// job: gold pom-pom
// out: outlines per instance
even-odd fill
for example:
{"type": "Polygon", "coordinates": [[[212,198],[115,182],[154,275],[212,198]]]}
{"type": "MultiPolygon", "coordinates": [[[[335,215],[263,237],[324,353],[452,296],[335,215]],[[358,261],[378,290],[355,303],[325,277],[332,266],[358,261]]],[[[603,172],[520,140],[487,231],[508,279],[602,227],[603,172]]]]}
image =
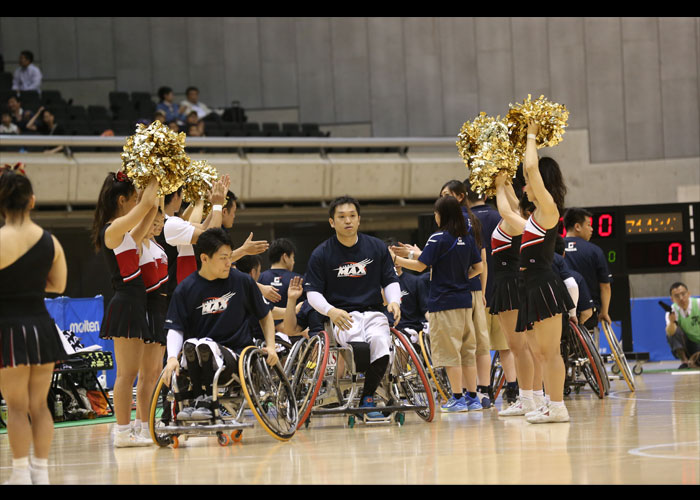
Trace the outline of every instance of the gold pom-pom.
{"type": "Polygon", "coordinates": [[[538,148],[551,147],[561,142],[567,124],[569,113],[565,106],[550,101],[542,95],[535,101],[531,101],[531,93],[522,103],[510,104],[510,109],[506,117],[510,135],[510,139],[516,149],[523,155],[526,145],[527,137],[527,126],[529,119],[537,122],[540,126],[536,141],[538,148]]]}
{"type": "Polygon", "coordinates": [[[207,160],[200,160],[191,162],[185,174],[183,189],[182,193],[184,202],[194,203],[206,197],[209,192],[218,178],[218,173],[215,167],[209,164],[207,160]]]}
{"type": "Polygon", "coordinates": [[[472,190],[487,197],[495,195],[494,180],[498,173],[504,170],[512,177],[514,177],[522,157],[510,143],[508,126],[505,119],[490,117],[482,111],[479,116],[472,121],[464,123],[460,132],[457,143],[460,155],[470,171],[469,180],[472,190]]]}
{"type": "Polygon", "coordinates": [[[134,135],[128,137],[121,154],[123,170],[132,181],[137,188],[142,189],[146,187],[151,178],[155,177],[158,181],[160,186],[158,194],[162,196],[175,192],[183,183],[185,179],[185,173],[191,161],[185,152],[185,133],[174,133],[170,128],[155,120],[151,125],[138,124],[134,135]]]}

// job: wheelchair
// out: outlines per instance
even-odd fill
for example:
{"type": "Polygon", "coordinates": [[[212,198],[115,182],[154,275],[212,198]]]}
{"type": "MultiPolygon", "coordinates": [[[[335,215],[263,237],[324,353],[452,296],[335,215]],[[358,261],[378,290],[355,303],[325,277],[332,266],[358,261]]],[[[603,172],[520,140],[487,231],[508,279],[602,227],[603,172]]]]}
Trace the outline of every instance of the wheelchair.
{"type": "Polygon", "coordinates": [[[642,373],[642,369],[640,365],[635,364],[634,369],[631,370],[621,345],[612,329],[610,324],[603,320],[601,324],[611,350],[611,353],[614,360],[613,366],[611,370],[613,373],[620,374],[627,384],[631,392],[635,392],[635,382],[633,373],[639,375],[642,373]]]}
{"type": "MultiPolygon", "coordinates": [[[[242,441],[243,430],[254,427],[254,423],[244,421],[246,410],[250,411],[263,429],[274,438],[281,441],[290,441],[296,430],[298,417],[297,406],[290,382],[285,375],[281,362],[269,367],[266,361],[266,355],[259,346],[252,345],[245,348],[239,356],[237,366],[229,382],[219,385],[219,379],[223,371],[223,367],[215,372],[212,387],[212,419],[179,421],[176,417],[183,406],[183,400],[188,388],[177,387],[178,377],[174,372],[171,380],[165,381],[165,369],[161,373],[152,396],[149,412],[149,428],[153,441],[162,447],[170,446],[179,448],[181,435],[186,440],[189,436],[216,435],[219,445],[223,446],[242,441]]],[[[181,374],[187,371],[181,367],[181,374]]]]}
{"type": "Polygon", "coordinates": [[[419,333],[419,346],[421,355],[426,372],[429,374],[430,380],[435,392],[435,399],[440,400],[445,402],[449,401],[450,396],[452,393],[450,382],[444,367],[434,367],[432,361],[430,345],[430,335],[422,329],[419,333]]]}
{"type": "Polygon", "coordinates": [[[561,353],[565,366],[566,373],[564,389],[564,395],[569,395],[573,391],[578,394],[582,386],[588,384],[600,399],[604,399],[610,388],[609,379],[601,356],[597,349],[590,333],[584,326],[569,321],[563,326],[561,344],[561,353]]]}
{"type": "Polygon", "coordinates": [[[419,417],[428,422],[433,420],[435,413],[435,401],[431,387],[419,357],[409,340],[398,330],[391,328],[393,354],[388,368],[375,394],[376,408],[358,408],[364,382],[361,375],[370,365],[369,344],[364,342],[351,342],[348,347],[340,346],[325,330],[307,340],[296,342],[285,364],[285,372],[290,380],[295,397],[299,404],[298,411],[299,417],[298,428],[310,426],[311,416],[336,415],[348,415],[347,426],[353,428],[359,417],[366,413],[378,411],[383,413],[385,419],[366,423],[391,423],[391,419],[400,426],[404,424],[406,411],[415,411],[419,417]]]}

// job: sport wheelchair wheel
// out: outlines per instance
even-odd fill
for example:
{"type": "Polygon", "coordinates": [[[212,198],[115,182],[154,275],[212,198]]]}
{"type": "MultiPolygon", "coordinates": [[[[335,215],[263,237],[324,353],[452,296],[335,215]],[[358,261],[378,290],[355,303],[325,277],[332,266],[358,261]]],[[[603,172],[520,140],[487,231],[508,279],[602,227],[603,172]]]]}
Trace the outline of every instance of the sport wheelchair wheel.
{"type": "Polygon", "coordinates": [[[602,321],[601,323],[607,339],[610,346],[612,355],[619,370],[631,391],[635,392],[635,385],[634,376],[631,371],[622,348],[617,338],[610,325],[606,321],[602,321]]]}
{"type": "Polygon", "coordinates": [[[433,368],[430,346],[430,339],[428,334],[425,334],[422,330],[419,334],[419,343],[424,364],[440,398],[446,402],[449,400],[449,394],[451,394],[451,388],[450,383],[444,368],[433,368]]]}
{"type": "Polygon", "coordinates": [[[285,374],[291,383],[298,406],[299,423],[296,428],[301,428],[311,414],[312,409],[323,383],[330,350],[328,334],[322,330],[319,334],[307,340],[305,339],[296,343],[285,364],[285,374]]]}
{"type": "Polygon", "coordinates": [[[490,386],[493,391],[493,399],[492,403],[496,401],[505,383],[505,374],[500,359],[500,355],[499,351],[496,351],[492,359],[490,370],[490,386]]]}
{"type": "Polygon", "coordinates": [[[297,426],[298,418],[297,406],[292,387],[279,363],[273,366],[269,366],[266,361],[266,354],[259,348],[255,346],[248,346],[242,352],[239,359],[239,375],[243,392],[247,402],[255,417],[264,429],[271,435],[281,441],[288,441],[293,436],[297,426]]]}
{"type": "Polygon", "coordinates": [[[408,339],[398,330],[391,328],[395,350],[394,365],[397,369],[397,382],[401,398],[406,400],[412,406],[420,406],[425,408],[415,410],[424,421],[431,422],[435,414],[435,401],[430,384],[416,352],[408,339]]]}
{"type": "Polygon", "coordinates": [[[592,390],[597,394],[600,399],[604,399],[606,392],[606,383],[602,380],[608,378],[603,365],[599,364],[600,357],[595,357],[593,353],[595,347],[587,331],[585,332],[581,331],[576,323],[568,322],[572,333],[572,340],[575,346],[575,352],[579,355],[580,368],[592,390]]]}
{"type": "Polygon", "coordinates": [[[176,435],[162,433],[160,430],[164,427],[175,421],[175,416],[178,410],[178,405],[164,378],[165,369],[160,375],[152,396],[149,412],[149,428],[151,437],[155,443],[162,447],[172,444],[176,447],[178,442],[176,435]]]}

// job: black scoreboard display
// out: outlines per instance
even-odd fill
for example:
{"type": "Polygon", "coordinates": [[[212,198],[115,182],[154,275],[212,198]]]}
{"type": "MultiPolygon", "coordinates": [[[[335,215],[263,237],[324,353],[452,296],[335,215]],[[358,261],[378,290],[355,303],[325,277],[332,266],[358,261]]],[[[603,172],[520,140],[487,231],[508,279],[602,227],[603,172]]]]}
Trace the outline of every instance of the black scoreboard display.
{"type": "MultiPolygon", "coordinates": [[[[700,270],[700,255],[698,247],[700,212],[700,202],[651,205],[631,205],[587,208],[592,214],[593,234],[590,241],[602,249],[606,257],[610,271],[614,275],[620,275],[696,271],[700,270]]],[[[562,235],[566,234],[562,226],[562,235]]]]}

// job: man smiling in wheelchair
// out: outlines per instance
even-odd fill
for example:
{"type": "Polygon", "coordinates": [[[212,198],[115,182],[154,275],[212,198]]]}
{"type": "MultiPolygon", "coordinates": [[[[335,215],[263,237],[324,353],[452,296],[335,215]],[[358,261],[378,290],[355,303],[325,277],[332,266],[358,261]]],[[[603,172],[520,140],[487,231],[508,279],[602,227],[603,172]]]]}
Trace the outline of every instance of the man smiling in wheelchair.
{"type": "Polygon", "coordinates": [[[177,374],[178,398],[185,406],[177,415],[177,420],[208,420],[212,418],[212,385],[216,371],[222,370],[216,383],[220,386],[228,384],[237,372],[238,358],[244,348],[254,344],[251,325],[259,321],[267,345],[273,348],[265,350],[267,363],[271,366],[277,364],[278,359],[274,346],[274,322],[269,308],[264,302],[261,292],[252,277],[233,268],[231,258],[233,246],[228,234],[222,228],[212,228],[201,234],[195,248],[195,253],[201,262],[198,272],[191,274],[177,286],[172,297],[165,323],[167,331],[167,361],[163,377],[169,384],[173,373],[177,374]]]}

